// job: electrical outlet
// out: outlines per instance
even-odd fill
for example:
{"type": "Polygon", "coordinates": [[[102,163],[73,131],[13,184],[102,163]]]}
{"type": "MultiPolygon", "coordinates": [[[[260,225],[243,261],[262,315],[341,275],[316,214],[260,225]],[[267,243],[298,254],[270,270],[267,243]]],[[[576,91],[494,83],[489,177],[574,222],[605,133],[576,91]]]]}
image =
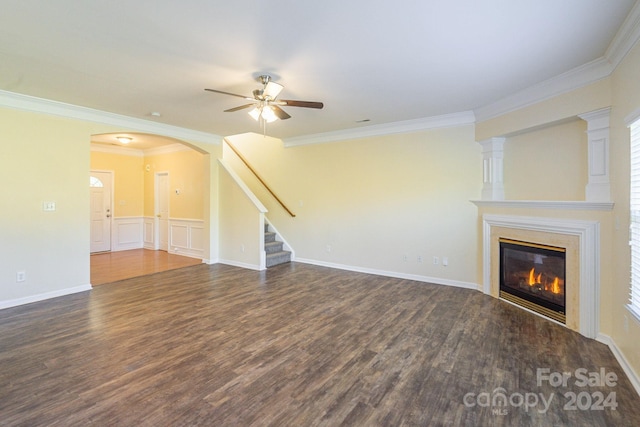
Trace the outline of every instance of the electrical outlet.
{"type": "Polygon", "coordinates": [[[436,256],[434,256],[433,259],[433,263],[434,265],[438,265],[439,263],[439,258],[436,256]]]}
{"type": "Polygon", "coordinates": [[[26,279],[26,272],[24,271],[18,271],[16,274],[16,282],[24,282],[26,279]]]}
{"type": "Polygon", "coordinates": [[[403,256],[403,260],[404,262],[408,262],[408,254],[404,254],[403,256]]]}
{"type": "Polygon", "coordinates": [[[420,255],[417,256],[417,261],[418,263],[422,263],[423,261],[423,257],[420,255]]]}
{"type": "Polygon", "coordinates": [[[56,203],[54,202],[43,202],[43,211],[51,212],[52,211],[56,211],[56,203]]]}
{"type": "Polygon", "coordinates": [[[326,245],[326,252],[329,253],[332,251],[332,246],[330,245],[326,245]]]}
{"type": "Polygon", "coordinates": [[[448,266],[448,257],[442,257],[442,266],[448,266]]]}

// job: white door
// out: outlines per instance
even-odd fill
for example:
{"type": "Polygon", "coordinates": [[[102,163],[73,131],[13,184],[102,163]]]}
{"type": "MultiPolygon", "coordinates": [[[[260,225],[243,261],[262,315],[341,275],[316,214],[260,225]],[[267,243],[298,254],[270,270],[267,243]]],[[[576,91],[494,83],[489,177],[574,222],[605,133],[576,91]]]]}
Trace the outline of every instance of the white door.
{"type": "Polygon", "coordinates": [[[156,199],[156,213],[157,235],[158,249],[168,251],[169,246],[168,242],[169,232],[169,175],[166,171],[161,173],[156,173],[155,187],[156,199]]]}
{"type": "Polygon", "coordinates": [[[90,253],[107,251],[111,251],[111,226],[112,208],[111,204],[112,196],[112,172],[103,172],[91,171],[90,176],[90,220],[91,224],[90,231],[90,253]]]}

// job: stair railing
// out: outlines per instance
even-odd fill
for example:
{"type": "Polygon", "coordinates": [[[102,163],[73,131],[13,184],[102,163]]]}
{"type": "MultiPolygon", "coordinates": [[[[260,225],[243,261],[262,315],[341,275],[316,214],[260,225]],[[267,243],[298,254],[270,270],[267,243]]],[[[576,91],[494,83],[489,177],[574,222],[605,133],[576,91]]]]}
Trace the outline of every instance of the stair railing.
{"type": "Polygon", "coordinates": [[[266,183],[249,163],[247,159],[243,156],[231,142],[225,138],[223,140],[232,150],[242,162],[246,165],[249,170],[258,180],[273,197],[281,206],[291,217],[297,217],[281,200],[272,190],[266,183]]]}

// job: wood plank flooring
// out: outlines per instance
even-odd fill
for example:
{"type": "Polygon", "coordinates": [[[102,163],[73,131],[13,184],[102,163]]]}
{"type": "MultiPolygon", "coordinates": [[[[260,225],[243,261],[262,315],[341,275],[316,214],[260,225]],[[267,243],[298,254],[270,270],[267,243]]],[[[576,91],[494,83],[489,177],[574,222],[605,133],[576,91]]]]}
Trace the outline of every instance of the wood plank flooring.
{"type": "Polygon", "coordinates": [[[221,265],[197,265],[98,286],[91,291],[0,311],[0,425],[8,426],[398,426],[640,426],[640,399],[607,346],[476,291],[428,284],[292,263],[259,272],[221,265]],[[548,368],[550,373],[607,371],[618,375],[614,386],[580,386],[573,375],[566,386],[553,386],[547,381],[537,382],[537,368],[548,368]],[[593,409],[584,406],[599,395],[614,393],[618,408],[593,409]],[[581,408],[571,409],[565,393],[582,393],[581,408]],[[526,408],[518,396],[533,404],[533,393],[550,401],[547,411],[542,402],[526,408]],[[495,397],[502,392],[508,399],[503,407],[495,397]]]}
{"type": "Polygon", "coordinates": [[[134,249],[132,250],[92,254],[90,258],[90,268],[91,284],[94,286],[125,279],[178,268],[200,264],[202,260],[174,254],[158,250],[134,249]]]}

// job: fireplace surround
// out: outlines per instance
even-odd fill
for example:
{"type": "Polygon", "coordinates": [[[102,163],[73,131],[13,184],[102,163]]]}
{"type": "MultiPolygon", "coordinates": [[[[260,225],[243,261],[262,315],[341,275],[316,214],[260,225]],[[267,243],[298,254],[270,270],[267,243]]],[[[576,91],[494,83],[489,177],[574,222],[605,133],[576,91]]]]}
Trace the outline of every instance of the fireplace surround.
{"type": "MultiPolygon", "coordinates": [[[[529,217],[510,215],[501,215],[483,214],[483,292],[500,299],[500,238],[562,248],[566,248],[566,280],[567,286],[565,291],[566,307],[566,319],[564,323],[556,320],[552,320],[580,333],[590,338],[596,338],[599,330],[599,289],[600,263],[599,222],[595,221],[573,220],[543,217],[529,217]]],[[[525,307],[520,308],[541,315],[525,307]]],[[[505,299],[509,303],[514,303],[505,299]]]]}

